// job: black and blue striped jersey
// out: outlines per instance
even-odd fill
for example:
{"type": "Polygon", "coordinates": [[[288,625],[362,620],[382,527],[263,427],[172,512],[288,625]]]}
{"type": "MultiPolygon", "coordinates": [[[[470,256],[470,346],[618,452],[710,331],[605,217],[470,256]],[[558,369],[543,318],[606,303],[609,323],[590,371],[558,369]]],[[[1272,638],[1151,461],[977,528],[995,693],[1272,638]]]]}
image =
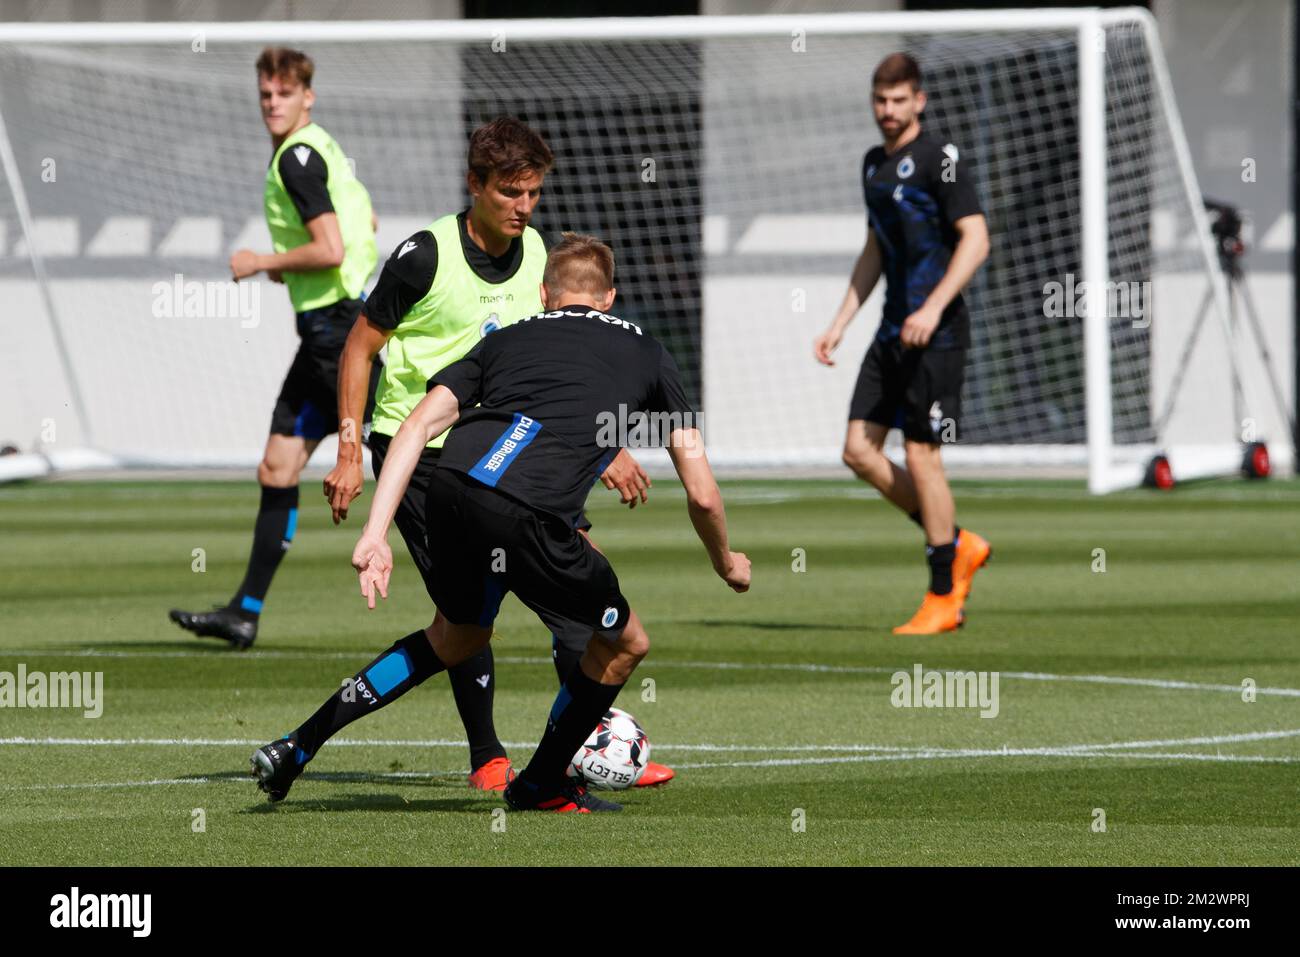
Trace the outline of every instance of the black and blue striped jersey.
{"type": "MultiPolygon", "coordinates": [[[[971,176],[953,144],[944,144],[924,132],[889,156],[881,145],[870,149],[863,158],[862,177],[869,226],[874,232],[882,252],[882,272],[886,282],[885,304],[876,339],[885,342],[896,341],[905,318],[921,306],[945,273],[958,237],[952,224],[963,217],[981,212],[971,176]]],[[[947,307],[929,345],[937,350],[969,347],[969,314],[959,293],[947,307]]]]}

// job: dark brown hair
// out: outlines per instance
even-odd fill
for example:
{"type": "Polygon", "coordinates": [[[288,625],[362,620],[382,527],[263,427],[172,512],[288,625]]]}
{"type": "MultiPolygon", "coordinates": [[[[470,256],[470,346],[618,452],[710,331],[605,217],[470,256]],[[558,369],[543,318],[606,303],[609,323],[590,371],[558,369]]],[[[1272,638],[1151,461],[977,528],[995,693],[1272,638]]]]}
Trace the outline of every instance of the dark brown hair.
{"type": "Polygon", "coordinates": [[[550,294],[562,291],[603,296],[613,287],[614,257],[610,247],[592,236],[573,232],[563,232],[561,241],[549,251],[542,283],[550,294]]]}
{"type": "Polygon", "coordinates": [[[554,166],[554,156],[542,137],[521,121],[511,116],[501,116],[477,128],[470,137],[467,161],[467,168],[473,172],[481,184],[486,185],[491,172],[496,171],[501,182],[512,182],[529,171],[544,175],[554,166]]]}
{"type": "Polygon", "coordinates": [[[915,59],[906,53],[896,52],[885,57],[876,68],[872,81],[873,88],[879,85],[892,86],[902,83],[909,83],[914,92],[921,89],[922,78],[919,65],[915,59]]]}
{"type": "Polygon", "coordinates": [[[314,72],[314,64],[311,58],[302,51],[284,47],[267,47],[261,53],[256,62],[257,76],[295,80],[305,88],[310,89],[314,72]]]}

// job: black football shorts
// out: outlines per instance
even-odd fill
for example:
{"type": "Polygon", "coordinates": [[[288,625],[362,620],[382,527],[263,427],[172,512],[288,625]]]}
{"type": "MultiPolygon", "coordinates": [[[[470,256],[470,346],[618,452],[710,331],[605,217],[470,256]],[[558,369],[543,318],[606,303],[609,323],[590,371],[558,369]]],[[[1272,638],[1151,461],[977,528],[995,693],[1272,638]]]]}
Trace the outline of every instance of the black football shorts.
{"type": "Polygon", "coordinates": [[[558,621],[570,623],[572,635],[584,634],[583,647],[593,634],[614,641],[628,623],[629,609],[611,565],[567,520],[527,506],[457,471],[438,467],[429,485],[426,519],[431,563],[429,591],[442,614],[453,623],[491,627],[506,592],[512,592],[548,625],[558,621]]]}
{"type": "MultiPolygon", "coordinates": [[[[301,341],[274,407],[270,433],[318,440],[338,430],[337,401],[337,383],[339,363],[344,343],[364,304],[362,299],[350,299],[297,314],[297,328],[301,341]]],[[[375,393],[382,365],[377,358],[372,365],[364,422],[369,423],[373,409],[375,393]]]]}
{"type": "Polygon", "coordinates": [[[888,342],[877,340],[869,348],[862,364],[850,404],[849,420],[864,420],[900,429],[908,440],[936,444],[957,441],[966,355],[966,349],[904,348],[898,340],[888,342]]]}
{"type": "MultiPolygon", "coordinates": [[[[439,541],[430,542],[427,529],[428,499],[432,477],[436,471],[441,448],[425,448],[422,453],[395,515],[394,521],[431,598],[437,601],[432,548],[440,547],[439,541]]],[[[592,629],[581,623],[548,614],[541,619],[551,633],[553,643],[581,654],[591,637],[592,629]]],[[[391,442],[390,436],[373,431],[368,440],[374,477],[378,479],[391,442]]],[[[583,514],[579,518],[575,529],[586,530],[592,526],[583,514]]]]}

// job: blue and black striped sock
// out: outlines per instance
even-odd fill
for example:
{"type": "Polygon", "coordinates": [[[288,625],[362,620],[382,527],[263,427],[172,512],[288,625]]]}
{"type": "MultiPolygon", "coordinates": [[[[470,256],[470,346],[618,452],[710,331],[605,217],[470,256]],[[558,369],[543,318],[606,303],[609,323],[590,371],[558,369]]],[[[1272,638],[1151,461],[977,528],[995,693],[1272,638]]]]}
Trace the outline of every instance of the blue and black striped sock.
{"type": "Polygon", "coordinates": [[[446,669],[424,633],[424,629],[400,639],[336,691],[312,716],[290,735],[310,759],[333,734],[353,721],[390,703],[431,676],[446,669]]]}
{"type": "Polygon", "coordinates": [[[277,568],[295,535],[298,515],[299,489],[297,485],[286,488],[262,487],[260,507],[255,524],[253,542],[245,577],[229,605],[247,618],[254,618],[260,614],[265,597],[277,568]]]}

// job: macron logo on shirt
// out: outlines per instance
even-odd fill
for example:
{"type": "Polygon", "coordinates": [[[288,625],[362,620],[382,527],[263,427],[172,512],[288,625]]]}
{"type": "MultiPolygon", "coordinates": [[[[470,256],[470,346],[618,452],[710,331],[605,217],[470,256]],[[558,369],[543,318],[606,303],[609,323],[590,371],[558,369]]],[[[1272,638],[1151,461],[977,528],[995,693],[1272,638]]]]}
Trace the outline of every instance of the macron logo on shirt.
{"type": "Polygon", "coordinates": [[[494,444],[491,451],[477,462],[468,474],[488,487],[496,487],[501,476],[524,448],[533,440],[543,426],[530,417],[516,413],[512,423],[494,444]]]}
{"type": "Polygon", "coordinates": [[[304,168],[311,156],[311,149],[306,145],[300,145],[294,148],[293,154],[304,168]]]}
{"type": "Polygon", "coordinates": [[[604,323],[614,325],[633,332],[637,335],[643,335],[641,328],[635,324],[593,309],[584,311],[573,309],[562,309],[539,313],[533,316],[522,318],[519,322],[525,322],[535,319],[570,318],[583,318],[598,319],[604,323]]]}
{"type": "Polygon", "coordinates": [[[396,258],[399,259],[418,245],[413,241],[407,240],[398,252],[396,258]]]}

